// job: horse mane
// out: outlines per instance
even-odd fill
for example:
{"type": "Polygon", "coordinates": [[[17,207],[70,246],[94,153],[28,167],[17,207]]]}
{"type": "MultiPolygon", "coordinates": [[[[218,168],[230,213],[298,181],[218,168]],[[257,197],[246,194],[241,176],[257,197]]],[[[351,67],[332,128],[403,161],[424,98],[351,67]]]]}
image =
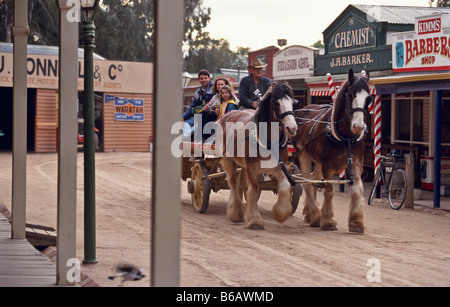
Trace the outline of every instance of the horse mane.
{"type": "Polygon", "coordinates": [[[261,101],[255,114],[255,120],[257,123],[262,122],[270,122],[271,102],[273,100],[275,101],[284,97],[284,96],[288,96],[293,99],[293,92],[291,87],[285,82],[281,82],[271,87],[268,91],[263,97],[261,101]]]}

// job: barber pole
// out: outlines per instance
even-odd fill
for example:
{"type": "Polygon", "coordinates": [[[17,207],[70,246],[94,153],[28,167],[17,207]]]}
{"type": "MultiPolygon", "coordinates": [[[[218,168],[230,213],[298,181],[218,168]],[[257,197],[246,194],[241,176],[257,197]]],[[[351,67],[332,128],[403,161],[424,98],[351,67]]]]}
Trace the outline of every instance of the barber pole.
{"type": "MultiPolygon", "coordinates": [[[[328,85],[330,90],[330,94],[334,103],[336,100],[338,92],[335,86],[330,73],[327,73],[327,77],[328,85]]],[[[345,170],[343,170],[339,172],[339,178],[344,178],[345,174],[345,170]]]]}
{"type": "Polygon", "coordinates": [[[375,156],[374,163],[374,173],[376,173],[376,171],[381,162],[381,157],[379,156],[381,153],[381,95],[376,95],[375,100],[375,114],[374,125],[375,129],[374,134],[375,134],[374,147],[374,152],[375,156]]]}
{"type": "Polygon", "coordinates": [[[330,73],[327,73],[327,77],[328,85],[330,90],[330,94],[332,98],[333,102],[335,102],[338,93],[335,86],[330,73]]]}

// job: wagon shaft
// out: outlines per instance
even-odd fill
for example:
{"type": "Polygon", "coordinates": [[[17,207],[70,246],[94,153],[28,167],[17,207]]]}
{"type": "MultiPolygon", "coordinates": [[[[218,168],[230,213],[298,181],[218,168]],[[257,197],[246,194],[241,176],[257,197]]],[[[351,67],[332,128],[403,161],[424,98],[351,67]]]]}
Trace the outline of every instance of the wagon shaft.
{"type": "Polygon", "coordinates": [[[299,175],[294,175],[296,174],[292,175],[292,176],[298,184],[313,184],[317,185],[336,184],[346,184],[349,182],[346,180],[322,180],[324,179],[318,180],[313,180],[302,177],[299,175]]]}

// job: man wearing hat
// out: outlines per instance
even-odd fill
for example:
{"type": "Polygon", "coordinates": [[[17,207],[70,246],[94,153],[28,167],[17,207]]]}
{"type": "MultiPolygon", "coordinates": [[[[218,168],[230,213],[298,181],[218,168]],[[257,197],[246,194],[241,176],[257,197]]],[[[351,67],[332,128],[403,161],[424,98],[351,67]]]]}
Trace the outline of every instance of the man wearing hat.
{"type": "Polygon", "coordinates": [[[245,109],[257,109],[260,99],[267,91],[271,85],[271,80],[263,76],[263,68],[267,66],[267,64],[263,64],[261,60],[257,59],[252,61],[248,67],[250,75],[243,78],[240,83],[239,90],[239,101],[240,99],[239,108],[240,110],[245,109]]]}

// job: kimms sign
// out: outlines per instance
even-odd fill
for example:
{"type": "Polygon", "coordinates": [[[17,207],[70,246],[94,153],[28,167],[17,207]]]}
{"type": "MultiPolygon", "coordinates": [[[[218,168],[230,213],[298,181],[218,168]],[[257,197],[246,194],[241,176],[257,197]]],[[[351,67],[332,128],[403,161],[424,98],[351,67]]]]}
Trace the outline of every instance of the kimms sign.
{"type": "Polygon", "coordinates": [[[415,31],[395,33],[392,36],[393,67],[394,72],[424,71],[443,70],[450,70],[450,16],[447,14],[436,14],[429,16],[416,18],[415,31]]]}

